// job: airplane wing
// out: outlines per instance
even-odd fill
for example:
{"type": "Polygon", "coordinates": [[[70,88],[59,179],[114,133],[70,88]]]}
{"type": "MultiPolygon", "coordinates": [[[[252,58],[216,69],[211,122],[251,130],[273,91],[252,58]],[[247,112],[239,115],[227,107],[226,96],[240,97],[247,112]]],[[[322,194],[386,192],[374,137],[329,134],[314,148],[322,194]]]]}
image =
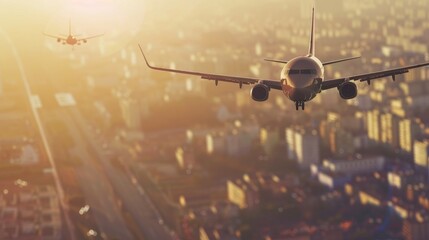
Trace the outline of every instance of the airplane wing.
{"type": "Polygon", "coordinates": [[[66,36],[54,35],[49,34],[45,33],[43,33],[44,35],[52,38],[59,39],[65,41],[67,40],[66,36]]]}
{"type": "Polygon", "coordinates": [[[376,72],[357,75],[351,76],[349,77],[330,80],[327,80],[322,82],[322,90],[325,90],[338,87],[345,82],[351,81],[355,81],[366,82],[370,84],[372,80],[387,77],[391,77],[394,81],[397,74],[398,75],[403,74],[409,72],[410,69],[421,68],[419,67],[429,66],[429,62],[425,63],[417,64],[404,67],[381,71],[376,72]]]}
{"type": "MultiPolygon", "coordinates": [[[[94,38],[100,37],[104,35],[105,34],[97,34],[99,35],[88,36],[90,37],[79,38],[76,40],[80,41],[84,41],[94,38]]],[[[76,34],[75,38],[77,36],[76,34]]]]}
{"type": "Polygon", "coordinates": [[[142,54],[147,66],[152,69],[160,71],[163,71],[175,73],[192,75],[199,76],[203,79],[214,80],[217,86],[219,81],[224,82],[236,83],[240,85],[240,89],[244,83],[246,85],[251,85],[259,83],[262,83],[273,89],[282,90],[282,86],[280,81],[272,80],[268,80],[236,76],[222,75],[207,73],[180,70],[165,68],[155,67],[150,65],[140,45],[139,46],[142,54]]]}

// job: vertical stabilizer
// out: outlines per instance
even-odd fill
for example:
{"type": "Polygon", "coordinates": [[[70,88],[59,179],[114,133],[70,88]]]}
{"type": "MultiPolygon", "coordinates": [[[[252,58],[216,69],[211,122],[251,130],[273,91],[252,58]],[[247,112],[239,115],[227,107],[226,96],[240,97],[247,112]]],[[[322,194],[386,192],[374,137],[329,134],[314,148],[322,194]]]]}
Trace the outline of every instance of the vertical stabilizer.
{"type": "Polygon", "coordinates": [[[313,5],[312,14],[312,21],[310,37],[309,50],[309,56],[315,56],[315,8],[313,5]]]}
{"type": "Polygon", "coordinates": [[[71,17],[69,20],[69,36],[71,36],[71,17]]]}

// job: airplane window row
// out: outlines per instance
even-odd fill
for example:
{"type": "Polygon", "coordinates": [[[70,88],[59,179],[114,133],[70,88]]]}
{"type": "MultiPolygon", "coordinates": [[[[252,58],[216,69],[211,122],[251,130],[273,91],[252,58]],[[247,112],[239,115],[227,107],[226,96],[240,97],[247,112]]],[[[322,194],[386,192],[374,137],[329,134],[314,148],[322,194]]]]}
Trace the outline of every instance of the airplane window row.
{"type": "Polygon", "coordinates": [[[289,70],[288,71],[288,75],[295,75],[299,74],[312,75],[310,74],[316,75],[317,73],[318,72],[314,69],[305,69],[301,70],[291,69],[289,70]]]}

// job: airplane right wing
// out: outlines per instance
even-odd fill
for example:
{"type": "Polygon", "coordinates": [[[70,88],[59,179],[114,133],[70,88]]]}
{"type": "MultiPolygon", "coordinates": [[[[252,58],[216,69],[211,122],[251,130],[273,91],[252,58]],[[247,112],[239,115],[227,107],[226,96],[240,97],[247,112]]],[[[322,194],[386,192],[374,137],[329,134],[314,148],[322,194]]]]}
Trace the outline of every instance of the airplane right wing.
{"type": "Polygon", "coordinates": [[[345,78],[341,78],[337,79],[323,81],[322,84],[322,90],[325,90],[338,87],[344,83],[346,82],[353,81],[368,82],[366,83],[370,84],[372,80],[378,79],[386,77],[392,77],[393,80],[395,80],[396,75],[400,75],[403,74],[408,73],[410,69],[421,68],[419,67],[429,66],[429,62],[425,62],[427,63],[424,63],[403,67],[387,70],[369,73],[356,75],[345,78]]]}
{"type": "Polygon", "coordinates": [[[203,79],[214,80],[217,86],[219,81],[239,84],[240,88],[241,88],[243,84],[247,85],[251,85],[259,83],[262,83],[273,89],[282,90],[282,86],[280,81],[272,80],[268,80],[252,78],[235,76],[222,75],[207,73],[180,70],[165,68],[155,67],[150,65],[140,45],[139,46],[142,54],[147,66],[152,69],[160,71],[163,71],[175,73],[192,75],[199,76],[203,79]]]}
{"type": "Polygon", "coordinates": [[[104,35],[105,34],[97,34],[99,35],[95,35],[83,38],[79,38],[76,40],[80,41],[84,41],[84,42],[90,39],[100,37],[104,35]]]}

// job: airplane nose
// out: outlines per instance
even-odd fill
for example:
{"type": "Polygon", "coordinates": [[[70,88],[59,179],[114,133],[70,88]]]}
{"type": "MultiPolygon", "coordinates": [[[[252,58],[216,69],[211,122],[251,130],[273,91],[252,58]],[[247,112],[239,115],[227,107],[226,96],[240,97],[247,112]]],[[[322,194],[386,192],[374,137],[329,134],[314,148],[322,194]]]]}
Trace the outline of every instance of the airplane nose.
{"type": "Polygon", "coordinates": [[[287,81],[288,85],[293,87],[294,88],[303,88],[311,86],[313,84],[314,80],[312,77],[304,77],[298,76],[300,77],[289,78],[287,81]]]}

